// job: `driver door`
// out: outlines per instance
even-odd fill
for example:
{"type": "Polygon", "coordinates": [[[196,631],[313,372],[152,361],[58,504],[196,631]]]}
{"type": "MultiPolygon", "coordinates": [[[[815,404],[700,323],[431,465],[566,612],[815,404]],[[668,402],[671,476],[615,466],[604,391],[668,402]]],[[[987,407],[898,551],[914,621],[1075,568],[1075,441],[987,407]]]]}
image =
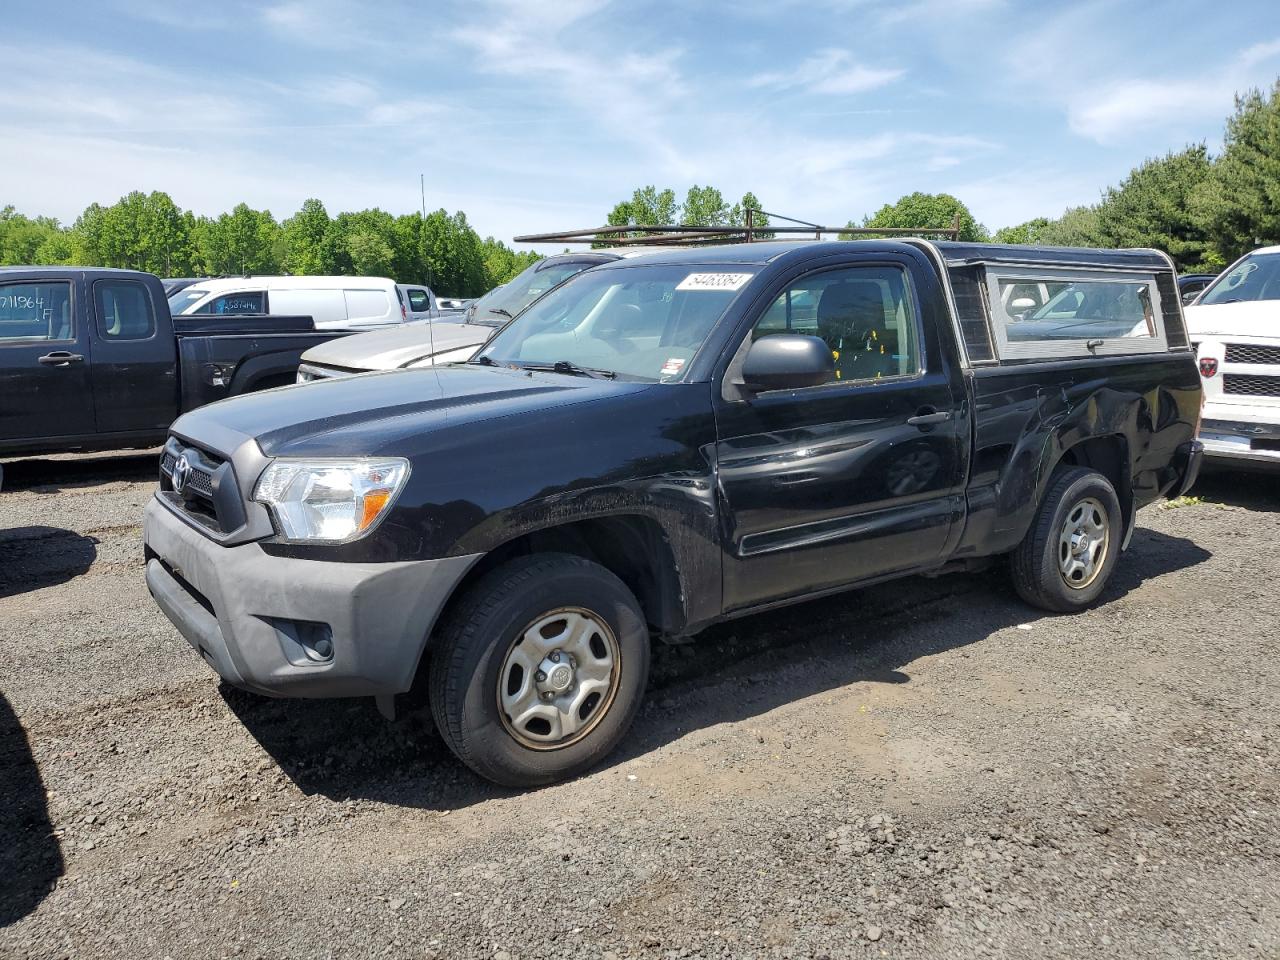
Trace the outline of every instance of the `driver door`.
{"type": "Polygon", "coordinates": [[[937,329],[924,326],[907,264],[878,259],[823,268],[788,282],[753,324],[748,340],[783,333],[819,336],[833,352],[836,366],[834,379],[813,388],[735,395],[731,385],[735,367],[749,348],[744,340],[716,396],[718,480],[726,542],[724,562],[724,608],[726,612],[832,589],[897,571],[921,567],[940,559],[954,526],[963,515],[963,388],[942,357],[937,329]]]}

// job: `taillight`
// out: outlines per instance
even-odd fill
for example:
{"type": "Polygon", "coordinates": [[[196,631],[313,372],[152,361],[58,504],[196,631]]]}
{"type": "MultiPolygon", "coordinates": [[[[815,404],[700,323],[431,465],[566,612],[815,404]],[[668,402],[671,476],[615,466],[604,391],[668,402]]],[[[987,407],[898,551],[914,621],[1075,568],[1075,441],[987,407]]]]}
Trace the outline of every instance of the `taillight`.
{"type": "Polygon", "coordinates": [[[1217,359],[1212,357],[1204,357],[1199,360],[1199,370],[1202,376],[1206,378],[1212,378],[1217,374],[1219,367],[1219,363],[1217,359]]]}

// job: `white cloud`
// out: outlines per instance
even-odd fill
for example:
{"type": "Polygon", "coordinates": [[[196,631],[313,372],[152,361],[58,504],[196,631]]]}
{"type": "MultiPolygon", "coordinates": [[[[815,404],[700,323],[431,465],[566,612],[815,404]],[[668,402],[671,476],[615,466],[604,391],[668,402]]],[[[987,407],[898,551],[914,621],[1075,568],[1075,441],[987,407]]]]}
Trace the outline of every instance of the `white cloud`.
{"type": "Polygon", "coordinates": [[[828,47],[806,59],[791,71],[767,72],[757,74],[749,79],[748,85],[755,88],[768,88],[780,90],[803,89],[813,93],[843,95],[859,93],[885,86],[900,78],[904,73],[902,69],[876,68],[856,63],[848,51],[828,47]]]}
{"type": "Polygon", "coordinates": [[[1196,76],[1173,79],[1120,79],[1082,90],[1069,106],[1068,119],[1072,131],[1102,143],[1113,142],[1148,130],[1166,127],[1179,121],[1220,120],[1230,112],[1235,95],[1274,76],[1276,63],[1280,60],[1280,39],[1249,46],[1228,62],[1200,72],[1196,76]]]}
{"type": "Polygon", "coordinates": [[[466,8],[474,14],[468,23],[454,30],[452,39],[473,52],[472,65],[480,72],[509,78],[524,91],[542,91],[550,108],[570,108],[579,112],[582,122],[653,157],[668,168],[688,170],[674,142],[668,112],[687,92],[678,67],[683,51],[675,46],[648,52],[617,53],[617,42],[593,33],[589,20],[608,6],[608,0],[561,0],[548,4],[527,3],[522,0],[486,0],[466,8]]]}
{"type": "Polygon", "coordinates": [[[1003,71],[1010,88],[1020,91],[1024,102],[1038,102],[1064,111],[1070,132],[1104,145],[1152,139],[1152,135],[1173,134],[1172,140],[1201,139],[1196,130],[1217,129],[1231,110],[1235,94],[1255,85],[1270,85],[1280,64],[1280,38],[1260,42],[1211,63],[1205,56],[1172,58],[1161,51],[1161,43],[1172,41],[1163,23],[1139,44],[1125,31],[1116,30],[1115,9],[1099,3],[1060,7],[1027,30],[1010,29],[1004,44],[1003,71]]]}

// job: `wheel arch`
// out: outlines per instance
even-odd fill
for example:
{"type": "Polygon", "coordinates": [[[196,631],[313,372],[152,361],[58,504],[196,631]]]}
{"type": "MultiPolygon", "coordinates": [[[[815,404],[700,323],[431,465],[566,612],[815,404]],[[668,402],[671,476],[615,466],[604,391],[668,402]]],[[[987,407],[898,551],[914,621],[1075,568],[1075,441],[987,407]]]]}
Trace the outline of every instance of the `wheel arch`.
{"type": "Polygon", "coordinates": [[[1098,472],[1108,479],[1116,491],[1126,527],[1130,524],[1133,512],[1132,479],[1132,464],[1128,442],[1123,434],[1111,434],[1081,438],[1063,450],[1042,479],[1040,495],[1047,489],[1053,473],[1062,465],[1085,467],[1098,472]]]}
{"type": "MultiPolygon", "coordinates": [[[[675,553],[661,524],[652,517],[638,513],[620,513],[565,522],[523,532],[493,546],[474,564],[454,587],[436,619],[433,629],[446,621],[452,610],[478,580],[497,567],[515,558],[543,553],[563,553],[581,557],[599,564],[619,578],[635,596],[651,629],[658,634],[678,634],[687,624],[684,584],[675,553]]],[[[426,646],[430,650],[431,641],[429,637],[426,646]]]]}

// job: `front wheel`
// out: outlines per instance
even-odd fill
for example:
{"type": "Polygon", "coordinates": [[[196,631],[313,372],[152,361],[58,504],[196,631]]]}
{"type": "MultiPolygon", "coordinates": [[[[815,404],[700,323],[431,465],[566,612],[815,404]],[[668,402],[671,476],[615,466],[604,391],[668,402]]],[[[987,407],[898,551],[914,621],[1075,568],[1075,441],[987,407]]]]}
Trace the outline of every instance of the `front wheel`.
{"type": "Polygon", "coordinates": [[[1123,530],[1123,518],[1117,494],[1108,479],[1092,469],[1073,467],[1059,470],[1053,478],[1030,529],[1012,556],[1013,581],[1019,595],[1030,604],[1054,612],[1074,612],[1091,604],[1103,590],[1118,558],[1123,530]]]}
{"type": "Polygon", "coordinates": [[[445,625],[430,659],[430,700],[436,724],[456,756],[482,776],[505,786],[529,787],[550,783],[588,769],[610,752],[625,734],[641,704],[649,668],[649,638],[645,619],[634,596],[616,576],[598,564],[567,554],[545,554],[510,562],[488,573],[472,588],[445,625]]]}

